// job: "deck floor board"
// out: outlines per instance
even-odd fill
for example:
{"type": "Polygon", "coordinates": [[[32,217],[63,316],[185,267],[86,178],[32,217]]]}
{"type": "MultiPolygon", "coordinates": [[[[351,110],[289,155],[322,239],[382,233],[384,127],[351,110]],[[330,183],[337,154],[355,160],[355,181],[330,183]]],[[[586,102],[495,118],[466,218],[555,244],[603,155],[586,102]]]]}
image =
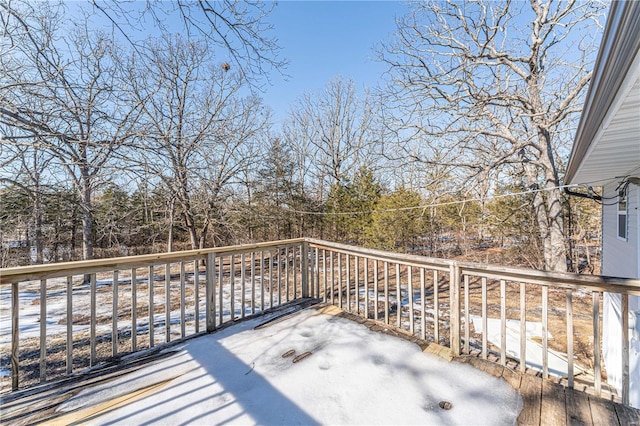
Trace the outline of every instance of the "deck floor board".
{"type": "Polygon", "coordinates": [[[560,426],[567,424],[567,409],[564,386],[548,381],[542,381],[542,395],[541,416],[545,418],[545,422],[560,426]]]}

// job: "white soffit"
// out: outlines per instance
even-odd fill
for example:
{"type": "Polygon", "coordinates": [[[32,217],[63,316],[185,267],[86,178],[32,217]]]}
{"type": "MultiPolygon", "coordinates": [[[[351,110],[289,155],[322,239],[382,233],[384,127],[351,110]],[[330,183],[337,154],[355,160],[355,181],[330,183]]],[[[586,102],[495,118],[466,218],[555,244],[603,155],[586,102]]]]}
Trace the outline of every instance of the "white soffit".
{"type": "Polygon", "coordinates": [[[630,70],[603,122],[602,126],[594,136],[589,149],[575,175],[572,180],[573,183],[586,183],[601,186],[604,181],[613,180],[617,177],[640,173],[640,53],[638,53],[630,70]]]}

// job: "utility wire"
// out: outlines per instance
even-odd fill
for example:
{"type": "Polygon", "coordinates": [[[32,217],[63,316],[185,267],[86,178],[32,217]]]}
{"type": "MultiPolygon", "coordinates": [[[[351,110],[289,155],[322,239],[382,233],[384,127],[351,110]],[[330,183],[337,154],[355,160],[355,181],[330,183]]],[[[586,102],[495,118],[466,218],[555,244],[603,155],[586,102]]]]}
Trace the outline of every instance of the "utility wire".
{"type": "Polygon", "coordinates": [[[460,204],[479,201],[487,201],[515,196],[530,194],[558,189],[577,187],[582,185],[573,184],[571,185],[562,185],[549,188],[535,189],[514,193],[496,195],[489,197],[476,198],[429,204],[416,206],[362,211],[336,212],[328,212],[306,211],[291,209],[287,209],[288,212],[302,214],[324,216],[343,216],[363,214],[379,213],[414,210],[424,210],[428,208],[460,204]]]}

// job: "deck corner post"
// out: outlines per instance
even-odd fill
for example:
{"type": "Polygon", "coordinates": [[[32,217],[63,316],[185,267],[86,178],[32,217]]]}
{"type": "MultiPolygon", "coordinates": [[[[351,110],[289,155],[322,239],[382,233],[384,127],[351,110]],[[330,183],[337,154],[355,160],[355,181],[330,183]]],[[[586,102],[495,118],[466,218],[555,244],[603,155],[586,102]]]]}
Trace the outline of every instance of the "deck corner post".
{"type": "Polygon", "coordinates": [[[215,280],[216,276],[215,272],[216,264],[216,257],[215,253],[208,253],[206,259],[206,332],[210,333],[216,330],[215,288],[215,280]]]}
{"type": "Polygon", "coordinates": [[[309,263],[308,258],[309,248],[309,244],[305,239],[301,244],[301,272],[302,298],[309,298],[309,263]]]}
{"type": "Polygon", "coordinates": [[[456,261],[450,265],[450,347],[453,352],[454,356],[459,356],[461,353],[460,322],[460,302],[459,298],[460,292],[461,277],[460,268],[456,261]]]}

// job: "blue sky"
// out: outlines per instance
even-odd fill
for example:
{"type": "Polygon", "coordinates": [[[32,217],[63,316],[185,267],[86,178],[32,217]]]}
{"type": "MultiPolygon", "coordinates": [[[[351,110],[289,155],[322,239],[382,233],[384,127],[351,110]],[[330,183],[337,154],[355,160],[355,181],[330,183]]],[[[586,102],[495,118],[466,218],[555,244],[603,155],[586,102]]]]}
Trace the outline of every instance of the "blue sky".
{"type": "Polygon", "coordinates": [[[282,57],[291,61],[285,73],[290,76],[286,82],[277,72],[271,75],[271,86],[267,87],[262,95],[265,103],[274,109],[274,121],[279,122],[286,117],[293,102],[307,92],[315,92],[323,88],[329,80],[339,76],[352,79],[356,82],[358,89],[375,85],[386,68],[384,64],[377,62],[372,48],[376,44],[388,38],[396,30],[394,17],[401,17],[408,9],[407,3],[396,1],[280,1],[269,17],[269,21],[274,27],[273,34],[279,41],[282,57]]]}

